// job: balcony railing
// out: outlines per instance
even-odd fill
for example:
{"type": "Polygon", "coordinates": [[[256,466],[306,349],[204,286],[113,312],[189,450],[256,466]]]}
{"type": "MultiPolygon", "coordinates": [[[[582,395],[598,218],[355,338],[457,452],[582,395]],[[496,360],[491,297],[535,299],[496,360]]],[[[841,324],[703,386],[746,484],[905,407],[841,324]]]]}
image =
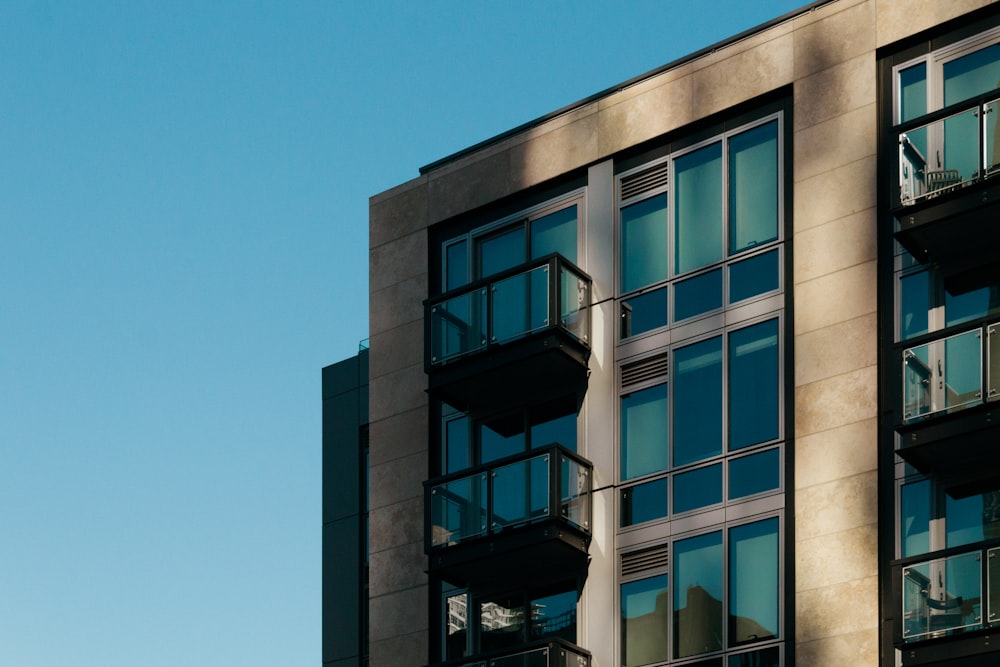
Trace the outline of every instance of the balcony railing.
{"type": "Polygon", "coordinates": [[[450,661],[443,664],[449,667],[590,667],[591,657],[589,652],[567,641],[558,639],[541,642],[535,642],[488,657],[475,657],[463,660],[450,661]]]}
{"type": "Polygon", "coordinates": [[[1000,118],[1000,102],[996,92],[973,101],[952,106],[911,122],[903,123],[897,131],[898,151],[899,205],[904,207],[1000,175],[1000,137],[997,133],[997,123],[1000,118]]]}
{"type": "Polygon", "coordinates": [[[914,562],[900,567],[902,607],[901,637],[904,642],[926,640],[991,627],[1000,623],[1000,547],[992,547],[914,562]]]}
{"type": "Polygon", "coordinates": [[[425,494],[429,515],[427,547],[434,549],[457,545],[476,538],[499,533],[516,527],[551,518],[558,519],[589,535],[591,527],[591,505],[592,465],[585,459],[559,445],[553,445],[484,465],[472,470],[425,482],[425,494]]]}
{"type": "Polygon", "coordinates": [[[486,350],[494,346],[503,345],[543,330],[557,328],[570,334],[577,340],[589,346],[591,278],[561,255],[553,254],[490,277],[426,302],[429,331],[429,366],[437,366],[486,350]]]}
{"type": "Polygon", "coordinates": [[[905,349],[902,354],[903,396],[903,417],[905,422],[910,423],[932,415],[950,413],[977,405],[1000,397],[1000,324],[991,324],[905,349]],[[985,352],[987,363],[984,363],[984,337],[987,342],[985,352]]]}

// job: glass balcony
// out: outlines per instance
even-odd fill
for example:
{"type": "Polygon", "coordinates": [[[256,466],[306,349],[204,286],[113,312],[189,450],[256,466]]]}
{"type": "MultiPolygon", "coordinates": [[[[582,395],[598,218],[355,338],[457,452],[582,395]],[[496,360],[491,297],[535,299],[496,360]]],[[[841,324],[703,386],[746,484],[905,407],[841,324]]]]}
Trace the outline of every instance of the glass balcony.
{"type": "Polygon", "coordinates": [[[981,403],[983,399],[983,361],[982,329],[976,329],[903,350],[903,415],[906,422],[943,412],[951,412],[981,403]]]}
{"type": "Polygon", "coordinates": [[[462,473],[426,483],[431,523],[428,541],[431,548],[450,546],[469,540],[548,518],[556,518],[586,533],[590,533],[592,465],[584,459],[558,445],[504,459],[468,473],[462,473]]]}
{"type": "Polygon", "coordinates": [[[905,207],[930,198],[965,187],[971,184],[1000,174],[1000,136],[996,131],[998,119],[998,99],[980,99],[973,102],[928,115],[933,119],[927,122],[906,123],[898,134],[898,153],[899,205],[905,207]]]}
{"type": "Polygon", "coordinates": [[[428,316],[430,324],[430,366],[441,365],[494,346],[503,345],[546,329],[557,328],[568,333],[581,342],[588,343],[590,328],[589,314],[591,279],[560,255],[551,255],[466,287],[458,295],[453,292],[427,302],[428,316]]]}
{"type": "MultiPolygon", "coordinates": [[[[935,638],[982,628],[983,624],[983,551],[976,551],[925,561],[902,567],[902,640],[906,642],[935,638]]],[[[987,599],[992,601],[993,594],[990,590],[987,599]]],[[[991,548],[990,555],[997,550],[991,548]]]]}
{"type": "Polygon", "coordinates": [[[481,657],[460,661],[449,661],[449,667],[590,667],[591,657],[589,652],[565,640],[551,640],[544,642],[535,642],[489,657],[481,657]]]}

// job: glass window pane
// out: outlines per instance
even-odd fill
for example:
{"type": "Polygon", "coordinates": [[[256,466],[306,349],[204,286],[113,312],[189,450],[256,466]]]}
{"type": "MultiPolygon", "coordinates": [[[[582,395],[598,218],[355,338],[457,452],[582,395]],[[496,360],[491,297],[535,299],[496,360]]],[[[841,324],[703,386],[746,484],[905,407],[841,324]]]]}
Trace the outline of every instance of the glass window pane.
{"type": "Polygon", "coordinates": [[[468,617],[468,594],[462,593],[457,595],[449,596],[446,600],[446,610],[447,616],[445,650],[445,659],[448,660],[468,656],[468,633],[467,629],[468,617]]]}
{"type": "Polygon", "coordinates": [[[446,418],[445,424],[443,448],[444,472],[446,474],[469,468],[471,464],[469,457],[469,427],[468,418],[464,415],[446,418]]]}
{"type": "Polygon", "coordinates": [[[905,484],[901,487],[900,504],[900,530],[901,556],[905,557],[930,552],[929,534],[931,514],[931,484],[927,479],[921,481],[905,484]]]}
{"type": "Polygon", "coordinates": [[[625,667],[633,667],[666,661],[668,657],[668,629],[669,625],[668,610],[668,578],[666,574],[621,584],[621,604],[622,662],[625,667]]]}
{"type": "Polygon", "coordinates": [[[730,265],[729,270],[729,303],[735,303],[762,294],[779,289],[780,285],[780,278],[779,254],[778,250],[774,250],[730,265]]]}
{"type": "Polygon", "coordinates": [[[514,647],[524,643],[525,610],[522,598],[516,595],[493,599],[482,602],[480,606],[480,648],[482,652],[487,652],[514,647]]]}
{"type": "Polygon", "coordinates": [[[480,463],[488,462],[525,451],[524,421],[523,414],[520,412],[493,418],[480,424],[479,432],[480,444],[480,463]]]}
{"type": "Polygon", "coordinates": [[[985,316],[997,305],[997,301],[1000,291],[986,287],[956,296],[952,296],[949,292],[945,291],[945,307],[946,325],[950,326],[985,316]]]}
{"type": "Polygon", "coordinates": [[[728,663],[728,667],[780,667],[780,650],[777,646],[755,651],[729,656],[728,663]]]}
{"type": "Polygon", "coordinates": [[[495,468],[492,472],[493,480],[491,495],[492,505],[492,526],[494,530],[499,530],[550,515],[550,495],[549,490],[550,471],[549,456],[545,454],[495,468]]]}
{"type": "Polygon", "coordinates": [[[557,637],[576,643],[576,609],[577,599],[575,591],[569,591],[532,599],[530,603],[529,640],[557,637]]]}
{"type": "Polygon", "coordinates": [[[697,469],[674,476],[673,513],[677,514],[721,503],[722,499],[722,467],[720,463],[710,466],[697,469]]]}
{"type": "Polygon", "coordinates": [[[577,420],[575,399],[570,397],[532,409],[529,414],[531,447],[536,448],[556,444],[561,445],[572,451],[576,451],[577,433],[577,420]]]}
{"type": "Polygon", "coordinates": [[[995,44],[943,64],[944,86],[944,105],[947,106],[977,95],[989,92],[995,89],[1000,78],[1000,45],[995,44]]]}
{"type": "Polygon", "coordinates": [[[722,230],[722,142],[717,142],[676,159],[674,164],[675,174],[675,272],[680,274],[721,260],[723,255],[722,230]]]}
{"type": "Polygon", "coordinates": [[[622,270],[621,283],[623,292],[628,292],[665,279],[668,271],[667,238],[668,234],[667,211],[667,194],[662,194],[621,209],[621,264],[622,270]]]}
{"type": "Polygon", "coordinates": [[[733,253],[776,239],[778,235],[779,186],[778,125],[776,120],[729,138],[729,164],[730,230],[729,251],[733,253]]]}
{"type": "Polygon", "coordinates": [[[729,546],[729,627],[730,643],[734,645],[777,636],[780,598],[778,518],[771,518],[766,520],[731,528],[729,546]]]}
{"type": "MultiPolygon", "coordinates": [[[[904,122],[926,114],[927,108],[926,63],[920,63],[899,72],[900,103],[900,122],[904,122]]],[[[923,154],[927,152],[922,149],[923,154]]]]}
{"type": "Polygon", "coordinates": [[[781,479],[780,450],[776,448],[748,456],[732,459],[729,463],[729,489],[728,496],[730,500],[752,495],[780,488],[781,479]]]}
{"type": "Polygon", "coordinates": [[[531,258],[540,258],[552,253],[558,253],[573,263],[577,262],[577,208],[575,205],[534,220],[530,221],[531,249],[531,258]]]}
{"type": "Polygon", "coordinates": [[[731,332],[729,338],[729,449],[733,450],[774,439],[779,436],[779,365],[778,320],[770,320],[762,323],[731,332]]]}
{"type": "Polygon", "coordinates": [[[524,263],[525,259],[525,237],[523,225],[494,236],[483,239],[479,243],[479,261],[480,277],[486,277],[524,263]]]}
{"type": "Polygon", "coordinates": [[[662,327],[667,325],[667,287],[632,297],[621,301],[621,326],[620,335],[623,339],[662,327]]]}
{"type": "Polygon", "coordinates": [[[674,289],[674,300],[675,306],[674,319],[678,321],[721,308],[723,299],[722,278],[722,269],[717,269],[701,275],[676,283],[674,289]]]}
{"type": "Polygon", "coordinates": [[[714,532],[674,542],[674,610],[673,615],[674,657],[679,658],[722,649],[723,622],[722,599],[723,558],[722,532],[714,532]]]}
{"type": "Polygon", "coordinates": [[[466,284],[468,281],[468,252],[467,243],[465,240],[447,245],[446,250],[445,291],[454,289],[466,284]]]}
{"type": "Polygon", "coordinates": [[[621,491],[621,526],[625,527],[665,517],[668,513],[668,482],[667,478],[660,479],[626,488],[621,491]]]}
{"type": "Polygon", "coordinates": [[[626,480],[667,469],[667,385],[665,383],[621,396],[621,441],[622,477],[626,480]]]}
{"type": "Polygon", "coordinates": [[[900,332],[901,340],[926,333],[928,329],[928,314],[930,306],[929,275],[927,271],[921,271],[900,277],[900,332]]]}
{"type": "Polygon", "coordinates": [[[722,337],[716,337],[675,350],[673,361],[675,384],[673,399],[673,466],[678,467],[722,453],[722,337]]]}
{"type": "Polygon", "coordinates": [[[974,543],[984,539],[984,495],[975,495],[958,500],[946,495],[946,547],[950,548],[974,543]]]}

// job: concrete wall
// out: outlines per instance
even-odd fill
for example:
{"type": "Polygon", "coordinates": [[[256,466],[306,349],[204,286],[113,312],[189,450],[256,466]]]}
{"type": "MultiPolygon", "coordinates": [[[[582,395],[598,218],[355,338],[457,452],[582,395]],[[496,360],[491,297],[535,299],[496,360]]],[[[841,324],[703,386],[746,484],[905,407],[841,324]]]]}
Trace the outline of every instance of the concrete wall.
{"type": "MultiPolygon", "coordinates": [[[[427,661],[427,585],[422,544],[421,483],[427,472],[427,402],[422,361],[422,301],[427,295],[427,226],[572,170],[591,166],[591,179],[608,168],[600,164],[619,151],[778,88],[791,86],[794,103],[793,219],[794,406],[794,543],[796,664],[813,666],[878,665],[876,362],[876,48],[990,3],[986,0],[837,0],[445,165],[371,200],[371,590],[372,665],[417,666],[427,661]]],[[[595,667],[606,667],[615,661],[613,624],[596,622],[614,606],[614,498],[610,492],[597,497],[595,521],[607,521],[605,537],[595,537],[594,559],[584,603],[581,643],[595,651],[595,667]]],[[[613,328],[599,318],[595,322],[595,383],[602,385],[587,401],[600,415],[613,412],[613,328]]],[[[594,227],[610,218],[592,216],[587,238],[607,244],[614,235],[594,227]]],[[[587,436],[584,453],[596,461],[603,438],[587,436]]],[[[614,284],[596,282],[594,293],[607,295],[614,284]]],[[[600,255],[588,250],[587,262],[600,263],[600,255]]],[[[601,422],[588,417],[588,432],[601,422]]]]}

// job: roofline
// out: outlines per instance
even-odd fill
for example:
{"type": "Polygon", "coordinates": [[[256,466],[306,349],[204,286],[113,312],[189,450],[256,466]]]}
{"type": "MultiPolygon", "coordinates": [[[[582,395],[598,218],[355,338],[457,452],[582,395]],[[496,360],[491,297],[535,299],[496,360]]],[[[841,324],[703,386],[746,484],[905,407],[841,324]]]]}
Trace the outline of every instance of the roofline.
{"type": "Polygon", "coordinates": [[[804,6],[687,55],[571,104],[454,153],[419,168],[419,172],[421,176],[502,141],[613,94],[652,78],[662,73],[683,65],[787,21],[812,11],[836,0],[816,0],[804,6]]]}

